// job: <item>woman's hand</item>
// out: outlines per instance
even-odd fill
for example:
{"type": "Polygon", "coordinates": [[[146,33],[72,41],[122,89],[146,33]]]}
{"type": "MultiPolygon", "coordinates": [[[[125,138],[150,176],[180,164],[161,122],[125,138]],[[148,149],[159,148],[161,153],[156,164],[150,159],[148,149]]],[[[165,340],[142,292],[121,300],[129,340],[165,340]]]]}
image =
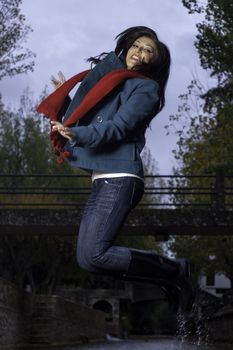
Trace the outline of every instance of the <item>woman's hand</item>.
{"type": "Polygon", "coordinates": [[[57,89],[66,81],[64,74],[60,71],[58,73],[58,79],[57,79],[53,76],[52,75],[50,79],[56,90],[57,89]]]}
{"type": "Polygon", "coordinates": [[[73,141],[75,137],[75,135],[71,132],[69,128],[64,126],[64,125],[59,122],[55,121],[51,121],[52,129],[52,131],[57,131],[64,137],[71,141],[73,141]]]}

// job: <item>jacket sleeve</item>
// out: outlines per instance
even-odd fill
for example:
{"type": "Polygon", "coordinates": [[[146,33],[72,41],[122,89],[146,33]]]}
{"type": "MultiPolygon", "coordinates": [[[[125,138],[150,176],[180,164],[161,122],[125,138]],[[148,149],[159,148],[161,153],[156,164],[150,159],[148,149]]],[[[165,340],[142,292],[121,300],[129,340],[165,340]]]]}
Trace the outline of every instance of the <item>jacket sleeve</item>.
{"type": "Polygon", "coordinates": [[[156,113],[159,97],[159,86],[154,80],[139,80],[141,81],[125,103],[120,107],[111,120],[107,120],[101,123],[97,123],[86,126],[76,126],[71,128],[71,130],[75,135],[75,139],[77,146],[86,147],[96,147],[103,144],[118,142],[124,140],[128,136],[142,124],[148,122],[156,113]]]}

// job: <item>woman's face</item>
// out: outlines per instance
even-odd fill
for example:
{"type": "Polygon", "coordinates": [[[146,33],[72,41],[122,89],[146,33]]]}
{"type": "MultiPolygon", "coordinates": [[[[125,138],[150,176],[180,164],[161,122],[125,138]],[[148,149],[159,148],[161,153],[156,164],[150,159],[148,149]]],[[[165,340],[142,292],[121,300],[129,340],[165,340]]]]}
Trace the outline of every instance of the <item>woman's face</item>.
{"type": "Polygon", "coordinates": [[[133,70],[136,66],[140,66],[143,63],[149,64],[155,57],[156,55],[156,45],[154,41],[150,38],[145,36],[142,36],[135,40],[135,41],[129,49],[126,56],[126,63],[127,69],[133,70]]]}

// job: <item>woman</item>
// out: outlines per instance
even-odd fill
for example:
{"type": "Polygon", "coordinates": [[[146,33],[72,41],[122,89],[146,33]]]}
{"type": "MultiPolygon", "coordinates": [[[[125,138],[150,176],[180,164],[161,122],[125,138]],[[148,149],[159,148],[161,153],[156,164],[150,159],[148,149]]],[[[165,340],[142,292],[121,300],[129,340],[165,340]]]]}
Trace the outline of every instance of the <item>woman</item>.
{"type": "MultiPolygon", "coordinates": [[[[159,284],[173,302],[177,308],[187,311],[191,309],[194,297],[194,291],[190,275],[190,262],[184,259],[172,260],[158,255],[153,252],[142,251],[114,245],[115,240],[128,214],[138,203],[142,197],[144,190],[143,168],[140,155],[145,143],[145,132],[152,119],[164,107],[165,99],[164,95],[170,67],[170,54],[168,49],[158,38],[155,32],[149,28],[141,26],[127,29],[118,35],[115,51],[95,57],[89,59],[95,66],[84,79],[67,109],[62,122],[52,121],[52,131],[60,134],[67,141],[63,149],[69,152],[68,160],[72,166],[78,167],[88,171],[92,174],[93,188],[83,213],[78,237],[77,254],[77,259],[80,266],[88,271],[106,274],[111,273],[126,279],[150,281],[159,284]],[[83,99],[101,78],[112,72],[120,69],[134,71],[141,74],[131,79],[127,79],[119,85],[92,108],[79,123],[70,127],[64,126],[65,122],[80,104],[83,99]]],[[[60,80],[52,79],[56,87],[64,82],[64,77],[60,74],[60,80]]]]}

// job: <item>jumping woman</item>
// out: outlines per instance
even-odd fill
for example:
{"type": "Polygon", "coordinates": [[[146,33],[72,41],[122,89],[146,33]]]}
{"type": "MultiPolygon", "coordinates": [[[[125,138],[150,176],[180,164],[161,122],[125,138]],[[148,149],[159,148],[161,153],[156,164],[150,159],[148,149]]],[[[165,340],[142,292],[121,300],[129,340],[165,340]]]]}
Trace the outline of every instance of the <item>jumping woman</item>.
{"type": "Polygon", "coordinates": [[[138,250],[114,245],[117,236],[129,213],[140,201],[144,192],[144,178],[142,162],[140,154],[145,144],[145,132],[151,121],[162,109],[165,103],[165,91],[170,69],[170,54],[166,45],[159,40],[157,35],[152,29],[142,26],[127,28],[116,37],[116,44],[115,51],[90,58],[91,68],[66,81],[61,73],[58,80],[53,78],[53,82],[57,90],[38,106],[38,111],[51,119],[52,128],[51,139],[60,157],[66,158],[71,165],[88,171],[92,177],[92,192],[87,202],[83,213],[78,236],[77,253],[77,259],[80,267],[94,273],[112,274],[128,280],[139,280],[158,284],[173,303],[176,310],[190,311],[194,300],[194,288],[191,280],[190,263],[187,259],[169,259],[152,251],[138,250]],[[68,96],[69,91],[79,80],[83,80],[71,101],[68,96]]]}

